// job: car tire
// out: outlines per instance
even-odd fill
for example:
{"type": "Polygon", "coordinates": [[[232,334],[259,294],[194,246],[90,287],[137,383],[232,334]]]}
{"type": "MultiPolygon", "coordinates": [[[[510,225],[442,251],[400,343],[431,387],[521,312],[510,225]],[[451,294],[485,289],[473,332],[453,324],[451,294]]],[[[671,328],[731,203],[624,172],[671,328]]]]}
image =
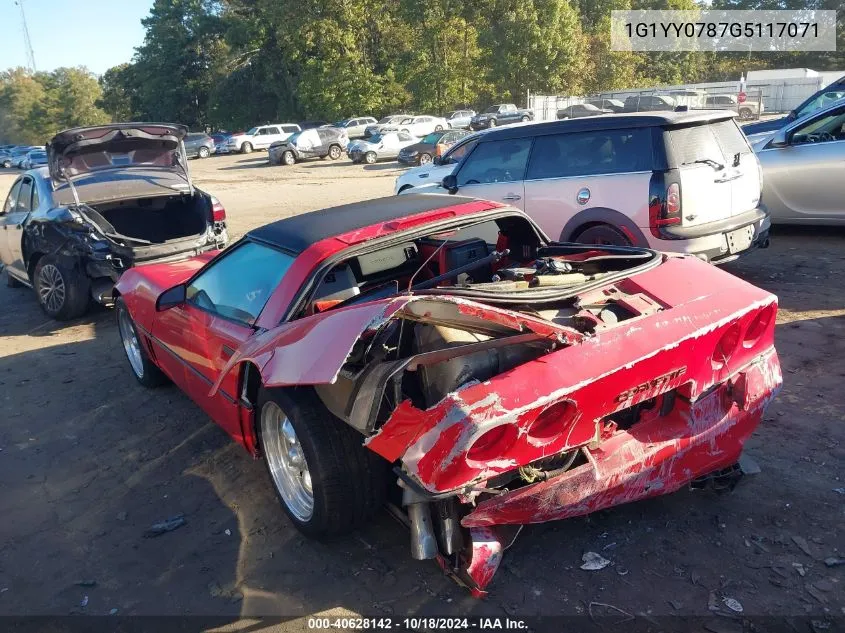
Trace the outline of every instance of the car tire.
{"type": "Polygon", "coordinates": [[[341,146],[334,144],[329,147],[329,151],[328,156],[331,160],[337,160],[340,158],[342,151],[341,146]]]}
{"type": "Polygon", "coordinates": [[[371,165],[376,163],[377,161],[377,156],[375,152],[369,151],[364,156],[364,160],[366,163],[371,165]]]}
{"type": "Polygon", "coordinates": [[[253,147],[251,143],[249,142],[244,142],[241,147],[241,153],[244,154],[248,154],[252,152],[253,151],[253,147]]]}
{"type": "Polygon", "coordinates": [[[209,149],[205,146],[201,146],[198,150],[198,158],[204,159],[209,157],[210,153],[209,149]]]}
{"type": "Polygon", "coordinates": [[[146,348],[138,334],[136,326],[122,297],[118,297],[115,303],[115,311],[119,334],[131,371],[139,383],[145,387],[152,388],[162,386],[170,381],[167,377],[151,360],[146,348]]]}
{"type": "Polygon", "coordinates": [[[488,123],[488,127],[493,128],[497,127],[497,123],[496,119],[490,119],[488,123]]]}
{"type": "Polygon", "coordinates": [[[259,444],[270,479],[283,509],[298,530],[310,538],[322,539],[347,533],[367,522],[382,506],[389,481],[389,463],[363,446],[363,436],[330,413],[311,389],[298,388],[294,396],[284,389],[266,389],[262,387],[258,396],[256,424],[259,444]]]}
{"type": "Polygon", "coordinates": [[[426,165],[431,163],[432,162],[432,158],[431,154],[427,153],[421,153],[418,159],[418,164],[421,165],[426,165]]]}
{"type": "Polygon", "coordinates": [[[572,241],[587,244],[624,246],[631,246],[632,242],[621,230],[613,226],[605,224],[596,224],[585,229],[572,238],[572,241]]]}
{"type": "Polygon", "coordinates": [[[66,266],[51,255],[45,255],[39,259],[34,271],[33,284],[42,310],[49,316],[60,321],[72,320],[81,316],[86,312],[88,305],[90,284],[88,278],[79,272],[66,266]]]}
{"type": "Polygon", "coordinates": [[[753,119],[753,113],[751,109],[747,108],[739,108],[739,116],[741,120],[749,120],[753,119]]]}
{"type": "Polygon", "coordinates": [[[6,169],[8,169],[12,167],[12,162],[9,160],[4,160],[2,163],[2,167],[6,169]]]}
{"type": "Polygon", "coordinates": [[[521,122],[526,122],[530,120],[531,119],[527,116],[522,116],[520,119],[521,122]]]}
{"type": "Polygon", "coordinates": [[[435,132],[439,132],[444,130],[442,129],[444,129],[442,125],[436,125],[434,129],[435,132]]]}
{"type": "Polygon", "coordinates": [[[281,159],[282,164],[288,166],[293,166],[296,162],[296,158],[293,152],[289,150],[283,152],[281,159]]]}

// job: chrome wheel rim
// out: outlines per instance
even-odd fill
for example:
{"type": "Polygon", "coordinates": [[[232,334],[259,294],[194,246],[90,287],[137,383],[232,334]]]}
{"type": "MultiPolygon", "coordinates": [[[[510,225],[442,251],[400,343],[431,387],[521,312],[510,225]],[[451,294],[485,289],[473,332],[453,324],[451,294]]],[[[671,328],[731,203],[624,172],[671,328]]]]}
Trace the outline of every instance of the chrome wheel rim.
{"type": "Polygon", "coordinates": [[[311,477],[302,447],[290,421],[278,405],[272,401],[264,405],[261,414],[261,430],[265,454],[270,473],[277,490],[291,514],[302,522],[306,522],[312,517],[314,509],[314,500],[311,477]]]}
{"type": "Polygon", "coordinates": [[[431,163],[431,156],[428,154],[422,154],[419,161],[421,165],[426,165],[430,163],[431,163]]]}
{"type": "Polygon", "coordinates": [[[64,280],[61,273],[56,266],[50,264],[46,264],[40,268],[38,290],[41,302],[48,310],[54,313],[58,312],[64,304],[66,291],[64,280]]]}
{"type": "Polygon", "coordinates": [[[369,164],[374,164],[376,161],[376,157],[373,153],[368,153],[365,157],[366,162],[369,164]]]}
{"type": "Polygon", "coordinates": [[[285,152],[284,157],[284,161],[286,165],[293,165],[295,161],[295,159],[293,153],[289,152],[285,152]]]}
{"type": "Polygon", "coordinates": [[[125,309],[120,309],[118,320],[119,329],[124,349],[132,369],[138,378],[143,378],[143,364],[139,342],[129,315],[125,309]]]}
{"type": "Polygon", "coordinates": [[[340,154],[340,150],[336,147],[332,147],[330,150],[330,158],[335,159],[339,158],[340,154]]]}

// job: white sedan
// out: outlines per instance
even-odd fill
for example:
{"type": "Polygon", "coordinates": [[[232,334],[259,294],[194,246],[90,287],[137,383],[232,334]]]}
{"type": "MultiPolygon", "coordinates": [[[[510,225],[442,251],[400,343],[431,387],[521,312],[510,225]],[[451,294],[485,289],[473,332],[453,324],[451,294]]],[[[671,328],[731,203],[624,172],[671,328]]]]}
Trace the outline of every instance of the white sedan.
{"type": "Polygon", "coordinates": [[[383,127],[381,131],[396,131],[405,132],[416,137],[423,137],[433,132],[445,130],[451,127],[448,121],[445,118],[426,115],[420,115],[406,117],[397,123],[393,123],[388,126],[383,127]]]}
{"type": "Polygon", "coordinates": [[[377,160],[396,159],[401,149],[418,142],[418,139],[405,132],[388,132],[371,137],[368,141],[356,141],[350,144],[347,149],[349,156],[354,163],[364,162],[368,164],[374,164],[377,160]]]}

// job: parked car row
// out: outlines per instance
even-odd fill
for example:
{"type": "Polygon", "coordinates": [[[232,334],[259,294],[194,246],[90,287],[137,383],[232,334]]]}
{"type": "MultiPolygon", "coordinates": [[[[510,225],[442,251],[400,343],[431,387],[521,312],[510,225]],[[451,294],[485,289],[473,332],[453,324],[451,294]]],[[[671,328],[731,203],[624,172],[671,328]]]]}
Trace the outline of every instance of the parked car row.
{"type": "Polygon", "coordinates": [[[5,145],[0,148],[0,167],[7,169],[11,168],[24,169],[28,169],[27,165],[33,166],[39,164],[43,164],[43,160],[44,146],[30,146],[5,145]]]}

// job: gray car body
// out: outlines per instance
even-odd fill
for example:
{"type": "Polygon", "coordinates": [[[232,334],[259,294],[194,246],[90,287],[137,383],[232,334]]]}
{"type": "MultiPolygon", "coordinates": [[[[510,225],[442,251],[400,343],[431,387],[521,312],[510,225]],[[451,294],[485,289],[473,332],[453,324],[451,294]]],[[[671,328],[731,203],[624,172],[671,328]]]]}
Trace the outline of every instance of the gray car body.
{"type": "Polygon", "coordinates": [[[772,133],[756,135],[751,141],[763,171],[762,203],[769,212],[773,224],[845,225],[845,139],[845,98],[827,107],[813,112],[772,133]],[[812,132],[817,124],[823,129],[833,125],[838,131],[829,141],[819,138],[817,142],[806,142],[805,130],[812,132]]]}

